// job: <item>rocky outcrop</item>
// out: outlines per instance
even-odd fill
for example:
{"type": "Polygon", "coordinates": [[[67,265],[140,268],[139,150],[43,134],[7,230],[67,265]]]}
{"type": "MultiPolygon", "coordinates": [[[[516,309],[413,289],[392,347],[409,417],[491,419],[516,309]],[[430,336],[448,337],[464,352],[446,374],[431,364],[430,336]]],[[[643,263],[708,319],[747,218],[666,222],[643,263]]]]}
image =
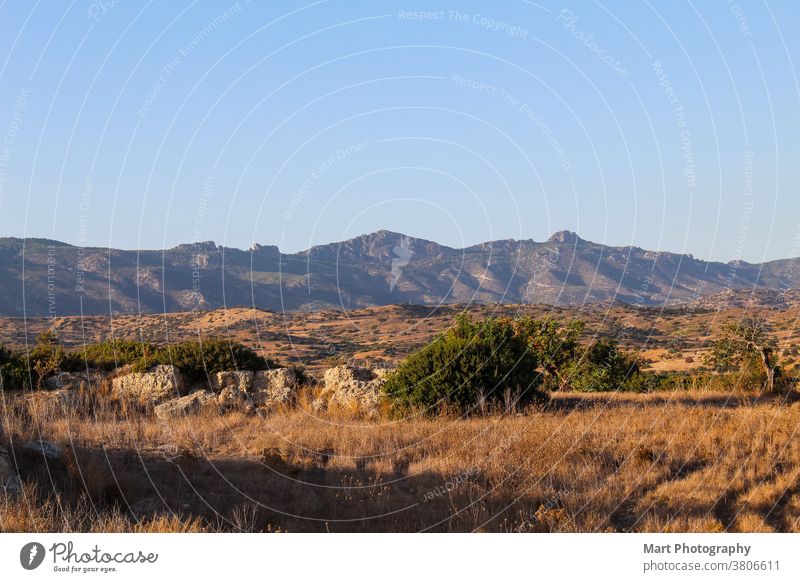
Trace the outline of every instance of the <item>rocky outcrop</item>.
{"type": "Polygon", "coordinates": [[[313,404],[314,409],[320,411],[327,409],[330,404],[334,403],[339,406],[358,409],[370,413],[376,412],[381,398],[381,388],[385,380],[386,370],[374,370],[352,366],[339,366],[326,370],[324,377],[325,386],[319,397],[313,404]]]}
{"type": "Polygon", "coordinates": [[[154,409],[155,415],[162,420],[177,418],[192,414],[197,414],[207,407],[212,406],[216,406],[216,399],[213,393],[203,390],[197,390],[188,395],[170,400],[158,405],[154,409]]]}
{"type": "Polygon", "coordinates": [[[235,391],[247,393],[251,390],[253,383],[254,372],[250,371],[223,371],[216,374],[211,383],[212,391],[220,393],[227,389],[231,389],[235,391]]]}
{"type": "Polygon", "coordinates": [[[254,405],[251,398],[251,395],[235,386],[231,386],[224,388],[216,397],[216,401],[222,411],[231,411],[235,410],[251,414],[254,410],[254,405]]]}
{"type": "MultiPolygon", "coordinates": [[[[154,410],[157,417],[163,419],[173,418],[198,412],[213,405],[220,411],[238,411],[250,414],[259,409],[272,409],[279,405],[289,403],[294,400],[297,387],[297,379],[293,370],[284,369],[261,371],[225,371],[215,374],[211,381],[211,390],[197,390],[186,396],[168,399],[162,398],[162,403],[157,405],[154,410]]],[[[143,384],[142,379],[137,379],[139,385],[143,384]]],[[[132,374],[128,376],[143,376],[132,374]]],[[[158,394],[165,393],[159,390],[158,394]]]]}
{"type": "Polygon", "coordinates": [[[562,230],[554,233],[549,237],[548,242],[556,243],[575,244],[581,241],[580,237],[574,232],[566,230],[562,230]]]}
{"type": "Polygon", "coordinates": [[[186,394],[186,386],[182,374],[175,366],[161,365],[146,373],[133,373],[117,377],[112,380],[112,392],[114,396],[137,401],[143,404],[156,404],[172,398],[186,394]]]}
{"type": "Polygon", "coordinates": [[[282,368],[279,369],[255,372],[253,377],[252,396],[254,404],[260,408],[271,408],[292,403],[296,395],[298,383],[294,370],[282,368]]]}
{"type": "Polygon", "coordinates": [[[103,375],[95,370],[89,370],[86,372],[62,372],[56,375],[49,377],[45,380],[45,385],[48,390],[78,390],[82,384],[87,387],[91,388],[99,386],[103,379],[103,375]]]}
{"type": "Polygon", "coordinates": [[[212,382],[212,389],[218,393],[217,402],[224,410],[242,410],[249,413],[255,408],[273,408],[279,405],[293,402],[297,387],[297,379],[293,370],[287,369],[276,369],[261,371],[227,371],[217,373],[212,382]]]}

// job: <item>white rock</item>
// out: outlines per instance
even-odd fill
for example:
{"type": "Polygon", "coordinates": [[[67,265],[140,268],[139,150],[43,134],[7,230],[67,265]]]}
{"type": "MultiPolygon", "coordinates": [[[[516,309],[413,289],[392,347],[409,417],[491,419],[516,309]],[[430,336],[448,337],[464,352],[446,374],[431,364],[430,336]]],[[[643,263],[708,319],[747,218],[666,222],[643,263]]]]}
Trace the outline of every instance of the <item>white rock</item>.
{"type": "Polygon", "coordinates": [[[130,399],[145,403],[154,404],[186,394],[186,386],[181,372],[174,366],[162,365],[154,367],[149,373],[133,373],[117,377],[112,380],[112,393],[117,397],[130,399]]]}
{"type": "Polygon", "coordinates": [[[214,405],[216,400],[212,392],[199,390],[188,395],[170,400],[158,405],[154,409],[155,415],[160,419],[164,420],[172,418],[177,418],[191,414],[195,414],[199,412],[208,405],[214,405]]]}
{"type": "Polygon", "coordinates": [[[216,392],[221,392],[226,389],[231,388],[241,392],[248,392],[252,389],[254,373],[251,371],[225,371],[218,372],[212,380],[212,389],[216,392]]]}
{"type": "Polygon", "coordinates": [[[225,409],[234,409],[239,407],[248,401],[248,394],[236,387],[229,387],[222,389],[216,397],[218,404],[225,409]]]}
{"type": "Polygon", "coordinates": [[[290,404],[295,398],[298,384],[296,375],[294,370],[282,368],[273,370],[258,371],[254,373],[253,382],[253,400],[256,406],[263,408],[270,408],[284,404],[290,404]]]}
{"type": "Polygon", "coordinates": [[[385,381],[386,372],[382,370],[373,370],[351,366],[339,366],[325,371],[324,378],[325,387],[322,392],[319,399],[313,403],[314,410],[325,410],[328,402],[332,401],[341,406],[354,406],[368,412],[376,411],[381,398],[381,387],[385,381]]]}

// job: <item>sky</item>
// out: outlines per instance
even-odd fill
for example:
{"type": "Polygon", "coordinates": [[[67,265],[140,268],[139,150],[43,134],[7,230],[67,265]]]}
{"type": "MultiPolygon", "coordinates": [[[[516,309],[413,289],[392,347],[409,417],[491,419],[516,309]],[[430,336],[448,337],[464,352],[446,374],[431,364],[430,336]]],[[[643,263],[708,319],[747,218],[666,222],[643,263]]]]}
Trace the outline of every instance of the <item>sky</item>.
{"type": "Polygon", "coordinates": [[[569,230],[598,243],[688,253],[705,260],[758,262],[800,255],[800,85],[798,78],[800,3],[715,1],[507,2],[198,1],[144,2],[109,0],[58,2],[4,0],[0,10],[0,236],[49,238],[80,246],[154,249],[207,240],[238,248],[271,244],[288,253],[385,228],[456,247],[507,238],[545,240],[555,231],[569,230]]]}

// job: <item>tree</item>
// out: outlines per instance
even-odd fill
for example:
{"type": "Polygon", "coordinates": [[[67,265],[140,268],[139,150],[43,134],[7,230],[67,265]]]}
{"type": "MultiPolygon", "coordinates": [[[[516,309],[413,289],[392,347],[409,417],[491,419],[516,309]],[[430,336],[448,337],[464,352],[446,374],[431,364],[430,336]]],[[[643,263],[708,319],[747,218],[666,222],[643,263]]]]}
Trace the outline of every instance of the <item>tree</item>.
{"type": "Polygon", "coordinates": [[[520,332],[527,336],[529,344],[543,369],[546,378],[560,390],[570,390],[570,379],[566,372],[567,367],[575,360],[579,345],[579,339],[585,326],[582,321],[574,320],[563,326],[552,319],[534,320],[526,317],[518,321],[517,325],[520,332]]]}
{"type": "Polygon", "coordinates": [[[639,365],[635,358],[619,348],[616,342],[610,339],[599,339],[583,345],[579,341],[585,327],[584,321],[574,320],[564,325],[551,319],[537,320],[524,318],[517,323],[519,328],[528,338],[529,345],[535,353],[544,373],[546,385],[559,390],[602,391],[631,388],[634,383],[641,384],[639,365]]]}
{"type": "Polygon", "coordinates": [[[720,370],[735,368],[744,369],[748,367],[754,367],[759,370],[763,379],[762,390],[767,391],[774,391],[775,385],[776,373],[779,369],[775,361],[775,351],[778,344],[771,334],[771,329],[765,320],[758,318],[748,318],[741,321],[730,322],[723,325],[723,337],[715,342],[710,352],[706,358],[706,364],[720,370]]]}

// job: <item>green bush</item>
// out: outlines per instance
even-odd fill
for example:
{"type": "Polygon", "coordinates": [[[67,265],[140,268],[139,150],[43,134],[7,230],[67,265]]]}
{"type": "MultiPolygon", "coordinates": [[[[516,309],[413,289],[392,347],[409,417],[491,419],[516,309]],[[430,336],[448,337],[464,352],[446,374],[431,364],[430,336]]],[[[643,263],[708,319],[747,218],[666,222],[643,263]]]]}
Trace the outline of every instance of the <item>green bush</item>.
{"type": "Polygon", "coordinates": [[[540,376],[536,370],[538,363],[534,353],[529,349],[527,337],[512,320],[491,318],[479,323],[473,321],[469,315],[461,314],[452,330],[438,337],[430,344],[410,356],[388,378],[382,389],[396,411],[419,409],[430,415],[451,410],[464,414],[500,404],[507,408],[545,400],[546,396],[540,389],[540,376]]]}
{"type": "Polygon", "coordinates": [[[569,369],[574,362],[580,348],[579,339],[585,327],[584,322],[577,320],[570,321],[565,325],[553,319],[536,320],[525,317],[517,321],[518,328],[527,338],[529,346],[534,352],[536,356],[544,375],[544,389],[549,390],[566,390],[570,388],[568,375],[569,369]]]}
{"type": "MultiPolygon", "coordinates": [[[[5,390],[21,390],[29,386],[32,379],[34,387],[43,389],[45,379],[61,371],[78,372],[92,367],[107,372],[129,365],[137,372],[144,372],[156,365],[175,365],[191,381],[201,381],[209,375],[228,370],[261,370],[279,367],[276,363],[260,356],[251,349],[236,342],[220,339],[208,339],[201,342],[183,342],[160,347],[150,343],[125,340],[114,340],[87,345],[81,349],[66,352],[51,331],[41,334],[29,355],[13,352],[0,345],[0,375],[5,390]]],[[[298,373],[304,378],[304,371],[298,369],[298,373]]]]}
{"type": "Polygon", "coordinates": [[[86,367],[95,368],[107,372],[126,365],[133,365],[148,361],[159,350],[156,346],[147,342],[116,339],[114,340],[90,344],[81,349],[69,354],[67,366],[73,371],[80,371],[86,367]]]}
{"type": "Polygon", "coordinates": [[[620,390],[640,390],[642,380],[637,360],[621,350],[613,340],[605,339],[600,339],[591,343],[581,354],[580,350],[567,366],[565,374],[571,389],[584,392],[594,392],[620,390]]]}
{"type": "Polygon", "coordinates": [[[77,360],[81,368],[88,367],[110,372],[120,366],[131,365],[136,372],[144,372],[156,365],[173,365],[180,369],[190,381],[200,381],[208,375],[227,370],[260,370],[276,367],[275,363],[261,357],[249,348],[236,342],[220,339],[208,339],[201,342],[184,342],[160,346],[149,343],[125,340],[115,340],[88,345],[83,350],[74,352],[68,357],[70,361],[77,360]]]}
{"type": "Polygon", "coordinates": [[[0,384],[4,390],[23,390],[29,386],[31,378],[28,367],[24,358],[0,345],[0,384]]]}
{"type": "Polygon", "coordinates": [[[260,356],[251,349],[239,343],[221,339],[208,339],[201,342],[187,342],[168,345],[158,349],[151,358],[140,360],[139,369],[145,369],[157,364],[173,365],[179,368],[190,381],[201,381],[207,376],[221,371],[236,370],[263,370],[278,367],[276,363],[260,356]]]}

